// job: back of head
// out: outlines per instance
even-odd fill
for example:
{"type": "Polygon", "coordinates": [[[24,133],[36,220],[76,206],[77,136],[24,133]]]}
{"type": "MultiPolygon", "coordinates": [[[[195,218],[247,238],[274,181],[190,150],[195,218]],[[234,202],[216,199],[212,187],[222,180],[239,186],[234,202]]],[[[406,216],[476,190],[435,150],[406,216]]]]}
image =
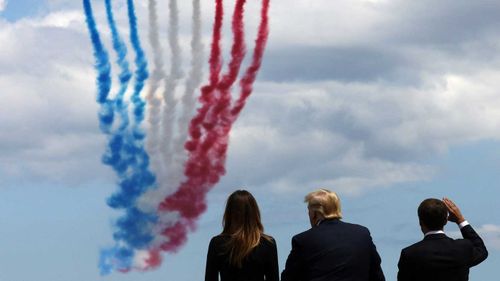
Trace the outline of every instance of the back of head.
{"type": "Polygon", "coordinates": [[[263,233],[263,226],[261,222],[260,212],[256,201],[252,194],[245,190],[237,190],[228,197],[223,218],[223,230],[222,234],[230,237],[226,246],[229,253],[231,264],[241,267],[244,258],[259,244],[261,236],[263,233]]]}
{"type": "Polygon", "coordinates": [[[447,221],[448,211],[446,205],[439,199],[430,198],[425,200],[418,206],[418,215],[421,225],[425,226],[427,229],[432,231],[437,230],[442,230],[447,221]]]}
{"type": "Polygon", "coordinates": [[[319,189],[306,195],[304,200],[308,205],[308,209],[319,214],[326,219],[331,219],[336,218],[341,219],[342,217],[341,206],[339,197],[336,193],[326,189],[319,189]]]}

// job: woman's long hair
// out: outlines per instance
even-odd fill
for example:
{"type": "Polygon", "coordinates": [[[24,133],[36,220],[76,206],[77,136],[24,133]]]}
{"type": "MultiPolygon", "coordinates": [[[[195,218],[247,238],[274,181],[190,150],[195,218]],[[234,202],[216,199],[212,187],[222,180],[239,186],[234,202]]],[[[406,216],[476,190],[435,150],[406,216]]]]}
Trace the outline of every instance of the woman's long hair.
{"type": "Polygon", "coordinates": [[[243,261],[259,243],[262,236],[263,237],[268,240],[271,238],[263,233],[264,230],[261,221],[260,212],[257,203],[252,194],[245,190],[237,190],[228,197],[223,218],[223,228],[222,235],[228,235],[229,239],[226,245],[226,249],[229,253],[229,263],[240,268],[243,261]]]}

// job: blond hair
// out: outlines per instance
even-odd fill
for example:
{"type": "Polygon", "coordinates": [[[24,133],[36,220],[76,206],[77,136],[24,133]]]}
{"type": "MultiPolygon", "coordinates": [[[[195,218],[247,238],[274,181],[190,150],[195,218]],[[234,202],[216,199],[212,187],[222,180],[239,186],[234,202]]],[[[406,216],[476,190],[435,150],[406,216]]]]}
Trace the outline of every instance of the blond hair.
{"type": "Polygon", "coordinates": [[[322,188],[312,192],[306,195],[304,200],[308,205],[309,210],[320,214],[326,219],[330,219],[335,218],[342,219],[341,205],[340,200],[338,196],[335,192],[322,188]]]}

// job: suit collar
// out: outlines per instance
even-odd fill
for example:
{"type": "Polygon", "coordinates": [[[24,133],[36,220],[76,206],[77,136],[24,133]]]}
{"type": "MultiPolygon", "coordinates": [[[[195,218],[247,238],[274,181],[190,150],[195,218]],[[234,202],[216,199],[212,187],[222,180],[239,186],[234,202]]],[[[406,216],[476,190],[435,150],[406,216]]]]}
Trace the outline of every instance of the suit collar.
{"type": "Polygon", "coordinates": [[[439,234],[429,234],[424,237],[424,240],[433,240],[447,238],[446,234],[442,233],[437,233],[439,234]]]}
{"type": "Polygon", "coordinates": [[[321,221],[316,225],[319,226],[323,224],[335,224],[339,222],[341,220],[337,218],[332,218],[334,219],[325,219],[321,221]]]}
{"type": "Polygon", "coordinates": [[[433,231],[429,231],[424,234],[424,236],[426,236],[436,234],[444,234],[444,231],[442,230],[431,230],[433,231]]]}

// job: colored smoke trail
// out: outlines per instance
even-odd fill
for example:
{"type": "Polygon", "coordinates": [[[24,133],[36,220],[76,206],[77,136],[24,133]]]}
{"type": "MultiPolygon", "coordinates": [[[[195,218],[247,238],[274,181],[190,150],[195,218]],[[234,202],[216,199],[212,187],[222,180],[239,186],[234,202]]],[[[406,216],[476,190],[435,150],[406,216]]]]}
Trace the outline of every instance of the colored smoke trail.
{"type": "MultiPolygon", "coordinates": [[[[154,187],[155,177],[148,169],[149,160],[142,144],[144,136],[139,127],[143,118],[144,104],[140,97],[144,82],[147,77],[147,66],[144,55],[139,43],[133,2],[128,0],[128,10],[131,32],[131,40],[136,56],[136,75],[134,91],[132,97],[134,104],[134,127],[129,129],[127,103],[122,100],[130,78],[126,61],[126,50],[119,36],[112,14],[111,2],[106,1],[107,15],[113,39],[113,45],[118,55],[118,63],[123,70],[119,76],[121,85],[120,90],[117,96],[116,108],[110,106],[111,112],[116,109],[122,117],[122,123],[117,132],[112,133],[110,129],[111,121],[105,131],[107,134],[111,134],[107,151],[103,158],[104,163],[111,166],[118,175],[120,190],[108,199],[108,206],[117,209],[124,209],[125,214],[116,221],[116,228],[113,235],[116,242],[116,246],[101,251],[100,264],[101,273],[108,274],[113,270],[126,271],[132,267],[134,250],[145,248],[153,238],[153,228],[157,221],[156,213],[146,213],[138,209],[135,205],[136,199],[148,189],[154,187]]],[[[99,38],[89,1],[83,0],[84,7],[94,47],[98,59],[98,64],[109,65],[106,52],[99,38]]],[[[109,91],[111,84],[109,71],[104,67],[98,67],[99,78],[106,77],[100,85],[98,96],[98,103],[114,105],[107,97],[103,100],[103,90],[109,91]]]]}
{"type": "MultiPolygon", "coordinates": [[[[162,100],[156,93],[160,87],[160,83],[163,79],[165,75],[164,69],[163,50],[159,38],[157,8],[157,4],[156,0],[149,0],[148,10],[149,18],[149,41],[153,51],[153,58],[154,66],[149,83],[149,88],[146,97],[148,108],[148,120],[149,126],[146,141],[147,150],[151,156],[151,167],[157,176],[166,168],[162,161],[161,154],[160,140],[162,136],[161,131],[161,120],[162,100]]],[[[156,211],[159,201],[157,193],[158,188],[154,190],[150,190],[140,198],[138,204],[140,208],[146,211],[156,211]]],[[[157,177],[158,182],[163,180],[157,177]]]]}
{"type": "MultiPolygon", "coordinates": [[[[184,147],[184,142],[187,140],[188,126],[196,104],[195,91],[200,85],[202,77],[203,57],[203,53],[201,15],[201,9],[200,0],[193,0],[191,53],[191,68],[188,75],[183,95],[181,99],[181,109],[177,112],[179,116],[177,120],[176,128],[177,133],[172,135],[173,139],[170,139],[171,151],[167,161],[168,173],[168,178],[166,178],[167,173],[161,173],[158,179],[160,188],[148,191],[139,199],[138,206],[153,206],[158,207],[162,200],[175,191],[174,188],[178,187],[183,177],[183,172],[184,164],[187,159],[187,153],[184,147]]],[[[145,269],[153,268],[157,266],[162,262],[158,252],[161,245],[168,241],[166,237],[160,234],[163,230],[168,228],[179,221],[179,216],[177,212],[160,212],[155,232],[155,239],[151,244],[151,251],[144,254],[142,259],[145,269]]],[[[175,43],[175,36],[171,36],[171,43],[175,43]]],[[[175,4],[171,12],[176,10],[175,4]]],[[[174,23],[171,27],[177,26],[174,23]]]]}
{"type": "Polygon", "coordinates": [[[171,60],[170,73],[165,79],[165,86],[163,92],[163,108],[149,107],[156,111],[150,112],[150,119],[154,119],[158,118],[161,111],[161,123],[159,121],[149,128],[148,147],[155,150],[149,150],[156,164],[159,168],[155,170],[157,175],[158,189],[151,190],[139,199],[139,206],[143,209],[149,209],[154,208],[155,211],[162,199],[171,194],[178,186],[182,173],[182,169],[176,174],[173,167],[173,148],[174,132],[173,127],[176,115],[177,102],[174,96],[178,81],[182,77],[181,66],[181,50],[178,35],[179,23],[179,12],[176,0],[170,0],[169,5],[169,18],[168,41],[171,52],[171,60]],[[155,126],[161,124],[162,126],[155,126]]]}
{"type": "Polygon", "coordinates": [[[174,138],[172,145],[171,166],[170,164],[172,182],[178,185],[182,181],[184,164],[187,159],[187,154],[184,145],[188,138],[188,131],[189,123],[193,114],[196,104],[195,92],[201,84],[203,72],[202,73],[203,59],[203,49],[201,29],[201,15],[200,0],[193,0],[192,31],[193,36],[191,42],[191,68],[186,82],[184,94],[181,99],[182,111],[178,119],[177,126],[176,126],[178,134],[174,138]]]}
{"type": "Polygon", "coordinates": [[[120,184],[121,190],[108,199],[108,203],[111,207],[119,209],[127,209],[134,206],[136,199],[146,190],[152,187],[155,181],[155,177],[149,170],[149,158],[144,148],[143,144],[144,134],[140,128],[140,124],[144,118],[144,108],[145,104],[140,96],[144,83],[148,76],[147,65],[144,53],[140,45],[137,29],[135,14],[135,10],[132,0],[127,1],[130,29],[130,39],[136,55],[135,63],[136,65],[134,90],[131,97],[134,107],[133,111],[134,117],[134,125],[126,131],[120,130],[120,134],[114,135],[109,146],[120,151],[119,155],[111,154],[115,157],[105,159],[106,163],[112,165],[120,176],[120,184]]]}
{"type": "Polygon", "coordinates": [[[251,94],[253,90],[253,85],[256,79],[259,70],[261,66],[269,34],[269,22],[268,15],[270,0],[263,0],[263,6],[261,12],[261,22],[258,29],[258,35],[256,41],[256,46],[254,50],[251,65],[247,69],[244,75],[240,81],[241,92],[239,97],[232,109],[231,112],[233,123],[245,105],[246,101],[251,94]]]}
{"type": "MultiPolygon", "coordinates": [[[[202,90],[202,102],[205,102],[198,114],[191,122],[191,139],[185,144],[190,153],[186,165],[185,174],[187,178],[173,195],[165,199],[160,206],[160,211],[173,212],[179,212],[183,219],[171,227],[164,230],[163,234],[171,239],[162,246],[162,250],[175,252],[186,240],[187,232],[194,228],[196,220],[206,209],[205,195],[218,181],[225,172],[225,163],[229,133],[232,125],[236,120],[242,108],[247,97],[251,94],[253,82],[260,67],[268,36],[268,22],[269,0],[262,0],[261,19],[254,55],[252,62],[241,81],[242,92],[237,104],[237,109],[233,108],[234,114],[218,117],[221,119],[211,123],[207,123],[206,112],[214,108],[216,99],[204,94],[210,90],[218,79],[214,73],[221,69],[217,64],[221,61],[216,51],[212,53],[211,66],[215,71],[211,73],[211,83],[202,90]],[[207,131],[202,137],[201,126],[207,131]],[[203,111],[204,107],[208,107],[207,111],[203,111]]],[[[240,53],[244,50],[236,50],[233,55],[240,53]]],[[[218,35],[214,31],[214,39],[218,35]]]]}
{"type": "MultiPolygon", "coordinates": [[[[114,18],[111,0],[105,0],[106,12],[109,27],[112,35],[112,39],[113,47],[117,55],[117,63],[121,70],[120,75],[119,73],[120,88],[115,99],[116,101],[116,105],[119,109],[123,107],[123,99],[129,84],[129,82],[132,76],[127,59],[127,48],[123,40],[119,34],[114,18]]],[[[122,127],[126,127],[128,118],[127,111],[125,110],[121,110],[121,115],[123,124],[122,127]]]]}
{"type": "Polygon", "coordinates": [[[105,3],[107,20],[112,36],[112,41],[113,47],[117,55],[117,63],[121,70],[120,74],[119,74],[120,88],[114,100],[114,111],[120,116],[121,122],[117,132],[110,132],[111,138],[108,143],[108,147],[106,153],[103,157],[103,162],[108,165],[109,165],[119,174],[126,170],[126,164],[124,163],[118,164],[121,157],[120,155],[123,146],[115,145],[120,142],[126,132],[129,123],[128,110],[128,104],[124,100],[124,96],[127,90],[132,75],[129,68],[129,64],[127,60],[127,49],[125,44],[118,31],[114,18],[111,0],[106,0],[105,3]]]}
{"type": "Polygon", "coordinates": [[[134,134],[136,138],[140,140],[144,137],[142,131],[141,133],[140,124],[144,118],[144,113],[145,103],[141,98],[140,94],[149,75],[147,68],[147,63],[145,55],[140,42],[137,26],[137,20],[133,0],[127,0],[128,14],[129,18],[130,32],[130,39],[131,43],[136,55],[135,62],[136,65],[134,90],[131,98],[134,105],[134,111],[133,109],[135,125],[134,126],[134,134]]]}
{"type": "Polygon", "coordinates": [[[161,146],[162,148],[162,157],[166,167],[162,174],[161,178],[166,180],[161,182],[160,190],[163,192],[163,197],[174,192],[179,182],[173,182],[172,178],[173,174],[172,167],[173,163],[172,159],[173,151],[172,143],[174,138],[174,126],[176,118],[176,114],[178,101],[175,97],[176,90],[180,78],[182,78],[182,57],[179,39],[179,12],[177,4],[177,0],[169,0],[169,18],[168,41],[171,52],[171,59],[170,72],[165,81],[165,86],[163,94],[164,102],[162,121],[163,134],[161,146]]]}
{"type": "Polygon", "coordinates": [[[191,63],[182,98],[175,99],[176,89],[181,78],[181,51],[179,39],[179,13],[176,0],[169,0],[169,18],[168,41],[171,52],[171,62],[169,75],[165,76],[162,47],[160,43],[156,0],[149,0],[149,40],[153,53],[153,67],[146,95],[147,105],[140,96],[149,77],[146,57],[139,38],[134,4],[132,0],[127,0],[127,12],[129,23],[131,45],[135,55],[135,71],[132,75],[127,58],[127,48],[120,35],[114,19],[111,0],[105,0],[106,14],[119,69],[118,77],[120,84],[115,100],[108,98],[111,87],[111,68],[108,54],[100,38],[89,0],[82,0],[96,61],[100,128],[108,137],[108,145],[102,161],[112,167],[118,178],[119,189],[108,200],[108,205],[125,213],[116,220],[113,236],[116,245],[102,250],[99,265],[103,275],[114,271],[127,272],[133,269],[142,270],[152,269],[160,265],[162,258],[161,252],[176,252],[187,240],[187,231],[194,231],[197,219],[206,209],[206,195],[225,173],[225,165],[230,131],[252,91],[254,81],[261,65],[268,35],[268,18],[269,0],[262,0],[261,21],[251,62],[240,80],[241,91],[237,100],[232,102],[231,89],[238,77],[245,56],[244,7],[247,0],[236,0],[232,20],[233,41],[227,72],[221,76],[222,64],[221,45],[223,17],[223,0],[215,0],[215,14],[209,63],[209,82],[201,90],[200,105],[194,117],[190,120],[197,103],[195,93],[202,80],[203,53],[200,0],[193,0],[191,52],[191,63]],[[124,99],[132,76],[134,85],[131,94],[132,105],[130,122],[128,102],[124,99]],[[144,120],[146,105],[148,110],[148,135],[141,127],[144,120]],[[164,79],[163,100],[156,95],[164,79]],[[121,119],[119,126],[114,126],[115,115],[121,119]],[[148,154],[144,147],[144,141],[152,158],[148,154]],[[150,164],[155,174],[150,171],[150,164]]]}
{"type": "Polygon", "coordinates": [[[94,50],[95,66],[97,73],[97,77],[96,81],[98,90],[97,97],[97,101],[100,106],[99,118],[101,131],[108,134],[113,123],[114,115],[112,101],[108,98],[111,87],[111,68],[108,54],[102,43],[93,14],[92,8],[90,0],[83,0],[83,4],[87,27],[91,37],[91,42],[94,50]]]}
{"type": "MultiPolygon", "coordinates": [[[[220,47],[222,35],[223,11],[223,0],[216,0],[215,13],[215,18],[212,37],[211,50],[209,61],[210,67],[210,71],[209,75],[210,79],[210,84],[202,88],[202,96],[200,100],[202,103],[202,107],[198,109],[197,115],[190,121],[189,134],[192,139],[201,138],[201,123],[206,113],[210,108],[211,94],[218,82],[221,69],[221,47],[220,47]]],[[[174,225],[168,226],[160,233],[165,237],[166,241],[161,246],[161,251],[176,252],[187,240],[187,230],[193,227],[194,221],[186,221],[185,219],[176,221],[174,225]]],[[[176,213],[178,210],[165,208],[165,202],[163,201],[159,209],[160,214],[176,213]]],[[[195,197],[192,198],[194,202],[200,201],[195,197]]],[[[170,198],[176,195],[178,191],[175,194],[166,198],[170,198]]],[[[189,156],[191,158],[192,151],[189,156]]]]}
{"type": "Polygon", "coordinates": [[[228,73],[224,75],[222,79],[218,84],[216,89],[219,93],[217,102],[212,113],[212,118],[211,123],[218,122],[215,120],[220,120],[224,111],[228,109],[231,103],[231,88],[238,76],[241,65],[245,56],[245,52],[244,30],[243,19],[245,0],[239,0],[236,4],[232,22],[232,29],[234,40],[231,50],[231,60],[229,64],[229,68],[228,73]]]}
{"type": "MultiPolygon", "coordinates": [[[[200,0],[192,0],[193,10],[192,21],[191,60],[191,66],[181,100],[181,110],[178,110],[178,115],[177,124],[175,124],[177,134],[172,134],[173,139],[170,139],[171,151],[167,161],[168,173],[168,183],[166,177],[166,173],[160,174],[157,179],[161,188],[150,190],[139,199],[139,206],[143,209],[150,208],[150,206],[158,206],[164,198],[173,193],[180,183],[183,177],[184,164],[187,159],[187,153],[183,145],[187,139],[189,122],[191,118],[196,105],[195,92],[198,88],[201,82],[203,73],[202,68],[204,63],[203,56],[201,10],[200,0]]],[[[178,220],[178,216],[170,213],[168,214],[161,212],[160,219],[163,225],[159,227],[160,231],[171,225],[169,224],[178,220]]],[[[152,134],[156,134],[151,127],[148,133],[148,138],[153,138],[152,134]]],[[[175,35],[170,37],[174,39],[170,41],[175,45],[175,35]]],[[[152,245],[161,244],[161,238],[152,245]]],[[[174,8],[171,12],[176,10],[174,4],[174,8]]],[[[161,146],[156,143],[157,148],[161,146]]],[[[151,157],[155,158],[154,153],[151,157]]],[[[175,24],[170,26],[177,26],[175,24]]]]}

